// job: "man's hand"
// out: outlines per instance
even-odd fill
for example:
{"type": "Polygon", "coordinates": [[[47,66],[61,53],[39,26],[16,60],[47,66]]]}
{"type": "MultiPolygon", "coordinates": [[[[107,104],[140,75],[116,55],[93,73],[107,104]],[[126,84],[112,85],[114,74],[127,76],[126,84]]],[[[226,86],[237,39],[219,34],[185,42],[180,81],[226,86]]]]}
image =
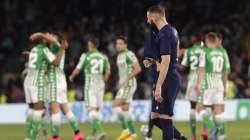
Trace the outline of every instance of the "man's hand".
{"type": "Polygon", "coordinates": [[[69,76],[69,81],[72,82],[74,81],[74,76],[72,75],[69,76]]]}
{"type": "Polygon", "coordinates": [[[143,60],[143,63],[145,68],[149,68],[152,64],[152,62],[147,59],[143,60]]]}
{"type": "Polygon", "coordinates": [[[125,80],[120,84],[119,88],[126,87],[128,85],[128,81],[130,80],[127,79],[125,80]]]}
{"type": "Polygon", "coordinates": [[[155,91],[154,96],[156,101],[160,103],[164,100],[163,99],[161,95],[161,86],[159,86],[157,85],[155,89],[155,91]]]}
{"type": "Polygon", "coordinates": [[[65,39],[63,39],[62,42],[62,46],[65,50],[66,49],[69,47],[68,41],[65,39]]]}

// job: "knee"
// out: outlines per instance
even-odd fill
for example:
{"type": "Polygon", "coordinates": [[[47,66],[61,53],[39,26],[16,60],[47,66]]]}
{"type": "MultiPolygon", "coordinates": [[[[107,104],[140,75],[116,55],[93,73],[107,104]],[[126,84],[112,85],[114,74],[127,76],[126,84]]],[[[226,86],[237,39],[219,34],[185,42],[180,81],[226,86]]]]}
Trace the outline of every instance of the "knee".
{"type": "Polygon", "coordinates": [[[89,111],[89,117],[92,119],[99,119],[100,117],[99,112],[96,110],[93,110],[89,111]]]}

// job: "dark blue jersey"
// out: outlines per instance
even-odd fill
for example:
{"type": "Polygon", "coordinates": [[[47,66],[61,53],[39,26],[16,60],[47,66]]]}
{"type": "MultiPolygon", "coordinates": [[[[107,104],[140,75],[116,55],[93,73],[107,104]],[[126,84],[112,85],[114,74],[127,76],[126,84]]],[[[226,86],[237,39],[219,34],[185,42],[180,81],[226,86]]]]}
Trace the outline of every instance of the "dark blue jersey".
{"type": "Polygon", "coordinates": [[[158,60],[161,60],[161,56],[164,55],[170,55],[171,59],[170,60],[169,69],[168,69],[169,71],[176,70],[177,64],[178,54],[177,56],[178,51],[178,47],[179,39],[178,34],[176,29],[170,25],[165,25],[159,32],[157,36],[158,40],[157,50],[156,55],[158,60]]]}

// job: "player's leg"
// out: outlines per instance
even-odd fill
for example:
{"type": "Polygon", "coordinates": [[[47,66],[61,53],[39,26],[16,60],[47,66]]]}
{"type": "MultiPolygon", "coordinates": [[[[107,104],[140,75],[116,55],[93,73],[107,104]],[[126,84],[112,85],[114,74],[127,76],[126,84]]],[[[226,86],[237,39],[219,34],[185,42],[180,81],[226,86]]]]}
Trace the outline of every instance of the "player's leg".
{"type": "MultiPolygon", "coordinates": [[[[204,89],[203,98],[203,107],[205,108],[200,111],[200,115],[202,118],[203,125],[202,136],[204,140],[207,140],[208,138],[208,129],[212,127],[213,125],[213,121],[211,120],[212,116],[212,108],[211,110],[212,104],[212,100],[213,96],[212,91],[211,89],[206,89],[205,91],[204,89]]],[[[201,106],[200,104],[199,106],[201,106]]]]}
{"type": "Polygon", "coordinates": [[[100,109],[103,104],[104,88],[105,88],[104,85],[103,83],[103,85],[99,85],[98,89],[96,89],[96,94],[95,94],[96,96],[95,97],[97,101],[96,106],[97,106],[96,110],[97,109],[98,116],[97,120],[98,118],[97,123],[97,135],[96,133],[95,137],[97,140],[101,140],[105,138],[106,134],[104,131],[102,124],[102,122],[100,118],[101,118],[101,114],[100,109]]]}
{"type": "Polygon", "coordinates": [[[34,104],[33,117],[32,134],[31,132],[32,135],[32,139],[37,139],[39,129],[42,123],[42,117],[44,113],[44,87],[42,86],[32,86],[31,89],[33,91],[31,95],[31,102],[35,103],[34,104]]]}
{"type": "Polygon", "coordinates": [[[25,99],[28,106],[26,118],[26,138],[24,139],[29,140],[30,140],[32,136],[32,128],[33,118],[34,104],[32,103],[31,102],[32,99],[29,91],[29,87],[25,79],[24,85],[25,95],[25,99]]]}
{"type": "Polygon", "coordinates": [[[192,101],[190,101],[191,108],[190,115],[190,127],[192,134],[192,140],[197,140],[196,131],[196,102],[192,101]]]}
{"type": "MultiPolygon", "coordinates": [[[[180,86],[180,81],[179,76],[176,78],[171,78],[173,77],[167,78],[162,87],[162,93],[163,101],[159,104],[158,111],[159,115],[160,113],[160,124],[162,128],[163,136],[163,140],[171,140],[174,138],[180,140],[187,140],[187,138],[181,134],[178,130],[173,124],[173,123],[172,119],[174,106],[177,94],[178,94],[180,86]]],[[[175,74],[174,72],[173,74],[175,74]]]]}
{"type": "Polygon", "coordinates": [[[38,132],[40,127],[42,123],[42,117],[44,113],[44,103],[43,101],[39,101],[35,103],[34,104],[33,119],[33,123],[32,128],[33,132],[32,130],[32,139],[37,139],[38,132]]]}
{"type": "MultiPolygon", "coordinates": [[[[125,139],[123,138],[129,137],[130,133],[128,127],[127,121],[126,120],[126,116],[124,115],[127,115],[123,113],[122,106],[124,103],[123,99],[118,98],[116,97],[117,98],[113,101],[112,105],[113,111],[114,112],[117,114],[119,122],[121,125],[122,131],[120,135],[117,139],[118,140],[125,139]]],[[[118,94],[119,96],[119,92],[118,90],[118,94]]]]}
{"type": "Polygon", "coordinates": [[[50,101],[51,116],[52,127],[51,131],[52,130],[51,132],[52,136],[52,140],[57,139],[59,139],[60,129],[61,117],[59,109],[59,103],[55,102],[57,101],[52,101],[51,103],[50,101]]]}
{"type": "Polygon", "coordinates": [[[215,105],[214,108],[214,119],[215,125],[218,131],[219,136],[218,138],[219,140],[223,140],[226,139],[226,122],[224,112],[224,105],[215,105]]]}
{"type": "Polygon", "coordinates": [[[119,90],[115,100],[113,103],[113,107],[115,112],[118,114],[118,118],[121,123],[123,131],[122,132],[118,139],[122,139],[126,138],[128,140],[133,140],[137,138],[136,132],[132,119],[131,115],[129,112],[129,105],[132,100],[133,96],[134,93],[136,89],[136,85],[135,81],[130,81],[128,85],[129,86],[124,87],[119,90]]]}
{"type": "Polygon", "coordinates": [[[29,103],[28,106],[26,120],[26,138],[27,140],[31,139],[32,135],[32,131],[33,119],[34,105],[31,103],[29,103]]]}
{"type": "Polygon", "coordinates": [[[79,126],[79,124],[76,119],[74,114],[73,113],[67,105],[68,100],[67,97],[67,85],[65,76],[64,74],[60,76],[60,83],[58,82],[57,84],[59,88],[58,89],[58,93],[59,97],[58,98],[60,105],[59,104],[60,109],[64,115],[65,115],[68,120],[71,127],[74,133],[74,137],[73,140],[81,140],[85,137],[84,136],[80,131],[79,126]]]}
{"type": "Polygon", "coordinates": [[[226,139],[226,132],[225,128],[226,130],[225,124],[226,122],[224,112],[224,95],[223,91],[217,91],[219,92],[214,92],[214,96],[213,100],[214,106],[213,111],[214,115],[214,119],[215,125],[219,133],[218,132],[219,136],[219,140],[223,140],[226,139]]]}
{"type": "Polygon", "coordinates": [[[85,137],[84,136],[80,131],[79,124],[76,119],[74,114],[73,113],[68,107],[66,103],[62,103],[61,105],[60,103],[60,109],[66,117],[67,118],[74,133],[74,140],[81,140],[85,137]]]}

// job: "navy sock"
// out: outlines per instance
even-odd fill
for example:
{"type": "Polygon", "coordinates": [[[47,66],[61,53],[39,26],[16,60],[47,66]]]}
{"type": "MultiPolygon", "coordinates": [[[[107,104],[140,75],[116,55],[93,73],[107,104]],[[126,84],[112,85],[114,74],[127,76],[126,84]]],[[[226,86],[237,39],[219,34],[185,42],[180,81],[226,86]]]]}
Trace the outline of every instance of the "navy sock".
{"type": "Polygon", "coordinates": [[[161,127],[162,125],[163,136],[163,140],[173,140],[174,136],[174,131],[173,124],[172,120],[168,119],[160,119],[161,127]]]}
{"type": "Polygon", "coordinates": [[[174,137],[175,139],[178,140],[189,140],[184,136],[182,135],[178,129],[174,126],[173,125],[174,137]]]}
{"type": "Polygon", "coordinates": [[[148,130],[147,137],[150,137],[151,139],[152,135],[152,130],[154,125],[151,119],[149,119],[148,126],[148,130]]]}
{"type": "Polygon", "coordinates": [[[155,125],[159,128],[162,129],[161,123],[159,118],[156,118],[151,120],[153,125],[155,125]]]}
{"type": "Polygon", "coordinates": [[[174,138],[179,139],[181,138],[181,134],[178,129],[174,126],[173,125],[174,137],[174,138]]]}

